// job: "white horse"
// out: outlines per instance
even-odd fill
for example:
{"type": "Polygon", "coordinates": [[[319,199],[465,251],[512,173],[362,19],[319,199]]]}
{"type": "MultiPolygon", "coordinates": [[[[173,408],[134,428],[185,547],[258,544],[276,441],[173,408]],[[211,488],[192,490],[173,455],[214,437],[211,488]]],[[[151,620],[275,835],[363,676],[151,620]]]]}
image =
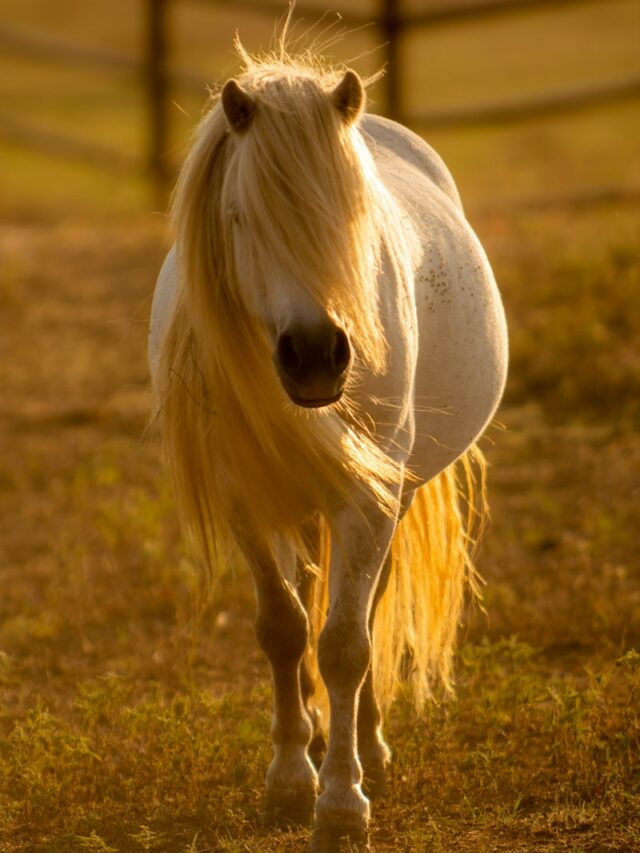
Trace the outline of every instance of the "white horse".
{"type": "Polygon", "coordinates": [[[411,131],[391,121],[364,113],[365,87],[353,70],[336,71],[310,55],[295,60],[282,52],[257,59],[245,55],[245,72],[226,83],[201,122],[177,185],[173,206],[176,241],[161,270],[152,310],[150,361],[158,400],[166,454],[185,528],[214,572],[221,561],[242,560],[253,574],[257,601],[256,635],[271,664],[274,690],[273,759],[266,776],[265,818],[273,821],[314,818],[312,851],[336,851],[345,836],[360,849],[368,849],[369,797],[382,792],[389,751],[382,737],[380,707],[389,704],[402,674],[410,676],[418,705],[428,696],[434,674],[450,685],[450,662],[466,581],[473,580],[469,527],[458,506],[458,468],[473,486],[470,459],[483,461],[474,444],[494,414],[503,390],[508,362],[504,312],[488,260],[465,217],[453,179],[436,153],[411,131]],[[310,755],[311,740],[317,747],[320,716],[311,703],[314,661],[326,688],[330,715],[326,751],[318,774],[310,755]]]}

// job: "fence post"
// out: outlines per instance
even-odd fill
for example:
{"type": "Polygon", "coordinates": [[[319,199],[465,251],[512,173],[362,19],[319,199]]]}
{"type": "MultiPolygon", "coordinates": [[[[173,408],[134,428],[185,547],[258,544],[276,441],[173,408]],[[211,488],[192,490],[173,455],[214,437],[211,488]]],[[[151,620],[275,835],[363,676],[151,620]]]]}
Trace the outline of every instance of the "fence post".
{"type": "Polygon", "coordinates": [[[166,158],[168,146],[168,120],[167,105],[168,101],[167,54],[167,14],[168,0],[146,0],[146,88],[148,103],[148,147],[147,160],[149,173],[159,200],[163,204],[169,180],[169,170],[166,158]]]}
{"type": "Polygon", "coordinates": [[[383,5],[381,21],[381,26],[385,40],[385,53],[386,73],[385,77],[386,101],[386,112],[388,117],[398,121],[400,117],[400,89],[401,85],[400,68],[400,54],[399,45],[400,21],[397,0],[383,0],[383,5]]]}

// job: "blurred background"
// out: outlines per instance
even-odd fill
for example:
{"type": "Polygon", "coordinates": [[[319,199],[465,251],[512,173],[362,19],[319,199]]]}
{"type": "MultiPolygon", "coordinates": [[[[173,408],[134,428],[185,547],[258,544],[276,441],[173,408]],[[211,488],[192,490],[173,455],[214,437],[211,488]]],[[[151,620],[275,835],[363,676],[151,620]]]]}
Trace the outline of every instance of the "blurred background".
{"type": "MultiPolygon", "coordinates": [[[[640,95],[640,9],[637,0],[537,0],[344,0],[339,11],[349,36],[331,48],[337,60],[351,60],[361,73],[371,73],[387,63],[387,75],[371,93],[371,109],[394,117],[426,135],[450,165],[468,203],[489,206],[528,199],[594,198],[638,194],[638,99],[640,95]]],[[[0,154],[2,165],[1,216],[59,215],[76,211],[111,214],[148,209],[149,184],[166,185],[183,155],[186,139],[206,100],[206,83],[223,80],[238,68],[231,45],[235,30],[250,50],[268,46],[285,3],[201,0],[114,0],[108,3],[2,0],[0,26],[0,154]]],[[[318,31],[337,21],[334,10],[299,2],[295,17],[318,31]]]]}
{"type": "MultiPolygon", "coordinates": [[[[199,596],[198,567],[185,547],[161,463],[145,354],[153,284],[172,236],[165,215],[170,186],[207,99],[207,83],[221,82],[239,68],[232,47],[235,30],[250,51],[268,47],[287,6],[275,0],[0,0],[0,850],[12,851],[264,851],[306,850],[306,832],[263,830],[257,815],[269,750],[269,672],[254,639],[251,582],[226,567],[206,604],[199,596]]],[[[468,216],[491,260],[504,300],[510,329],[511,367],[504,403],[481,445],[488,457],[492,526],[480,556],[485,610],[469,609],[461,636],[456,700],[430,705],[417,723],[405,701],[394,706],[388,726],[395,756],[388,797],[375,811],[373,838],[377,852],[523,853],[637,850],[640,791],[640,184],[640,0],[341,0],[345,36],[328,51],[366,75],[387,64],[387,75],[370,91],[370,108],[409,124],[440,152],[457,181],[468,216]]],[[[336,13],[301,1],[294,17],[318,35],[337,21],[336,13]]]]}

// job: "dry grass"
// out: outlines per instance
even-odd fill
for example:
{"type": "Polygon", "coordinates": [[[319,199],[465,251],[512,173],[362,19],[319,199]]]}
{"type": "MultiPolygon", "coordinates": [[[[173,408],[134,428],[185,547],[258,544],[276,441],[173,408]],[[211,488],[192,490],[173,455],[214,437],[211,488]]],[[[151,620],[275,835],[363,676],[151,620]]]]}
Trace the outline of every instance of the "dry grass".
{"type": "MultiPolygon", "coordinates": [[[[151,405],[145,355],[150,296],[165,245],[164,221],[131,214],[147,206],[142,182],[120,180],[2,145],[3,164],[8,165],[0,206],[0,447],[0,851],[132,851],[303,851],[308,833],[266,833],[258,821],[263,776],[269,759],[269,674],[252,636],[252,593],[246,577],[225,576],[207,608],[196,607],[197,573],[181,543],[173,506],[160,466],[157,437],[145,431],[151,405]]],[[[640,506],[639,213],[627,205],[560,212],[490,212],[497,199],[610,183],[638,185],[638,117],[633,104],[565,118],[432,137],[456,174],[502,287],[511,329],[512,367],[505,403],[487,440],[493,525],[481,557],[487,614],[470,612],[463,632],[455,700],[432,706],[416,721],[407,701],[394,705],[387,727],[395,755],[388,797],[374,808],[373,838],[376,851],[472,853],[599,853],[640,849],[640,506]]],[[[551,33],[542,14],[504,25],[430,33],[414,75],[434,103],[453,103],[478,97],[633,70],[636,52],[638,0],[566,9],[551,33]],[[549,67],[536,61],[544,41],[549,67]]],[[[131,86],[21,64],[18,70],[1,58],[3,108],[38,115],[127,147],[140,143],[139,102],[131,86]]],[[[4,0],[8,16],[58,33],[133,52],[139,32],[125,0],[93,7],[76,0],[57,5],[4,0]]],[[[232,21],[221,17],[210,39],[201,6],[187,3],[174,23],[181,42],[175,58],[205,71],[226,63],[232,21]]],[[[175,116],[176,146],[200,108],[187,102],[192,118],[175,116]]],[[[244,25],[243,32],[263,41],[268,32],[244,25]]]]}
{"type": "MultiPolygon", "coordinates": [[[[152,279],[163,252],[162,228],[133,222],[124,226],[4,226],[0,232],[4,274],[1,286],[7,321],[2,356],[3,461],[0,484],[3,598],[0,602],[0,702],[3,737],[0,748],[0,848],[7,851],[146,850],[303,850],[306,832],[275,835],[259,828],[260,789],[268,758],[268,675],[251,636],[252,601],[246,578],[224,579],[213,603],[194,621],[195,570],[183,551],[153,436],[143,436],[149,407],[144,350],[152,279]]],[[[638,328],[638,265],[632,249],[638,216],[624,211],[612,219],[607,210],[589,215],[484,219],[477,223],[502,282],[512,330],[513,370],[500,430],[491,431],[493,527],[482,558],[488,616],[470,613],[458,666],[458,697],[413,720],[408,702],[395,706],[388,725],[395,761],[388,798],[376,808],[373,835],[377,850],[438,851],[624,851],[640,844],[640,719],[638,715],[640,603],[637,557],[640,370],[631,347],[631,331],[638,328]]]]}

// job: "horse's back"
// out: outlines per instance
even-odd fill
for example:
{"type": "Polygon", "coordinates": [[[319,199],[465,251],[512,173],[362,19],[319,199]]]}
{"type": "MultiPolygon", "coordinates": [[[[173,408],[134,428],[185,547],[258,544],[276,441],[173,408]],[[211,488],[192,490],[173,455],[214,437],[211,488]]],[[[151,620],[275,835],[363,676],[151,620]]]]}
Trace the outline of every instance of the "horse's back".
{"type": "Polygon", "coordinates": [[[406,127],[394,121],[377,115],[367,114],[362,118],[361,127],[368,145],[375,159],[380,159],[381,148],[413,167],[426,177],[462,211],[462,203],[454,179],[439,154],[422,138],[406,127]]]}

